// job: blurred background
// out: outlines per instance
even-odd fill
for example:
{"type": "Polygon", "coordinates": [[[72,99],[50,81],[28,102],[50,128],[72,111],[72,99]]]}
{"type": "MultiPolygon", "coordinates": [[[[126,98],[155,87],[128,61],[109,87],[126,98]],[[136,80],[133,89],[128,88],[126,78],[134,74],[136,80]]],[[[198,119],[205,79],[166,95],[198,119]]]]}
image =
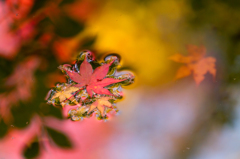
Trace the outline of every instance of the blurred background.
{"type": "Polygon", "coordinates": [[[95,159],[227,159],[240,159],[240,153],[240,54],[240,0],[234,0],[124,0],[51,0],[0,0],[0,123],[0,159],[38,158],[43,159],[59,159],[72,158],[95,159]],[[125,98],[117,104],[121,114],[113,116],[106,122],[97,121],[94,117],[77,122],[65,119],[62,115],[62,110],[46,104],[45,98],[48,91],[58,82],[65,82],[65,77],[57,68],[60,64],[73,63],[77,55],[84,49],[92,50],[100,62],[107,54],[116,53],[121,57],[121,67],[119,71],[126,70],[132,71],[136,76],[135,84],[124,88],[125,98]],[[207,50],[207,55],[216,58],[216,77],[213,81],[211,74],[206,74],[204,81],[197,87],[192,75],[178,80],[174,80],[175,75],[181,64],[172,61],[168,58],[177,53],[187,56],[186,44],[204,45],[207,50]]]}

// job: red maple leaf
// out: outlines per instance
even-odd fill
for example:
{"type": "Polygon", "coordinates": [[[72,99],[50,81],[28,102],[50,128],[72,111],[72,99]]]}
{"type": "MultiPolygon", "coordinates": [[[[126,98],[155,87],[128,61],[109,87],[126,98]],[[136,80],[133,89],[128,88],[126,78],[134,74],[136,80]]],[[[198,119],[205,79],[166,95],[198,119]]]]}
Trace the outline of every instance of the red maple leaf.
{"type": "Polygon", "coordinates": [[[108,64],[104,64],[104,65],[98,67],[93,71],[91,64],[87,61],[87,58],[85,58],[80,67],[80,74],[76,72],[68,70],[65,67],[64,69],[68,75],[74,82],[79,83],[75,85],[72,86],[77,87],[81,87],[86,86],[87,93],[91,96],[93,95],[93,92],[99,94],[114,95],[107,89],[103,87],[105,87],[112,84],[120,82],[125,80],[127,79],[120,79],[122,80],[111,78],[105,78],[109,70],[109,68],[114,61],[114,60],[108,64]]]}

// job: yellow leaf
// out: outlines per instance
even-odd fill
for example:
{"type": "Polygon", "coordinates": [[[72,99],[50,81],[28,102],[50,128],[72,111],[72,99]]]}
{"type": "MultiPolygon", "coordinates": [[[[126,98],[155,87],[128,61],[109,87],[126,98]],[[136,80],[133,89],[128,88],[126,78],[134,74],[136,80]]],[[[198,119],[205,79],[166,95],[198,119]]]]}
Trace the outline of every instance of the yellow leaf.
{"type": "MultiPolygon", "coordinates": [[[[70,97],[74,95],[72,94],[80,89],[76,87],[67,87],[61,90],[62,91],[57,91],[53,96],[51,99],[51,100],[56,98],[59,97],[59,101],[62,102],[67,99],[72,98],[70,97]]],[[[77,104],[79,103],[75,100],[71,102],[75,102],[73,103],[77,104]]]]}
{"type": "Polygon", "coordinates": [[[87,112],[90,112],[94,110],[95,109],[97,109],[102,116],[104,116],[105,112],[104,113],[105,107],[105,106],[108,107],[112,107],[112,105],[108,100],[111,98],[107,97],[103,97],[94,102],[92,104],[90,107],[89,111],[87,112]]]}

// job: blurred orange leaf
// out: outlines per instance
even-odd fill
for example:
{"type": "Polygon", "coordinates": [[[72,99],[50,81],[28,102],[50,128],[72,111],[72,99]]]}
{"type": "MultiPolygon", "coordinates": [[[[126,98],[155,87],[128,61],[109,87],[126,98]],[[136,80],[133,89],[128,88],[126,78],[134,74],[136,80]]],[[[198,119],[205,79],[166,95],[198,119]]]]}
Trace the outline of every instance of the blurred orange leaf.
{"type": "Polygon", "coordinates": [[[188,76],[192,73],[193,73],[193,76],[196,83],[198,86],[204,79],[204,75],[208,72],[213,75],[214,79],[216,75],[216,70],[215,65],[216,59],[212,57],[205,57],[206,52],[206,48],[203,46],[199,47],[194,45],[188,45],[187,48],[189,54],[188,56],[184,56],[180,54],[176,54],[170,57],[169,58],[169,59],[179,63],[183,63],[184,65],[179,68],[175,77],[177,79],[182,78],[188,76]]]}

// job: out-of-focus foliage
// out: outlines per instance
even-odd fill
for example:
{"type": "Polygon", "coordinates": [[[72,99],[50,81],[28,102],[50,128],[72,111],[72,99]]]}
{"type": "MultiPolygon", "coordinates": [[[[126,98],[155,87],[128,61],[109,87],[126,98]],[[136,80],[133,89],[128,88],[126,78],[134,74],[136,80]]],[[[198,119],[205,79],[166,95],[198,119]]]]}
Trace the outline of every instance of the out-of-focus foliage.
{"type": "MultiPolygon", "coordinates": [[[[126,139],[128,143],[119,150],[113,149],[107,153],[120,152],[119,156],[131,154],[138,155],[138,148],[142,146],[141,152],[156,149],[157,155],[167,153],[173,154],[174,158],[191,158],[213,130],[220,130],[234,123],[236,110],[236,104],[230,92],[233,87],[237,88],[240,80],[240,2],[236,0],[135,0],[118,0],[114,1],[108,0],[99,1],[95,0],[58,0],[54,1],[40,0],[6,0],[0,2],[0,108],[1,119],[0,124],[1,143],[8,145],[1,147],[1,155],[11,155],[15,152],[30,158],[36,156],[66,158],[71,155],[73,151],[64,156],[64,149],[58,151],[57,147],[62,147],[69,142],[63,142],[47,131],[47,127],[60,134],[65,134],[65,141],[73,142],[68,137],[76,139],[81,135],[82,139],[74,142],[78,143],[82,142],[86,145],[79,144],[79,148],[89,152],[90,158],[96,158],[100,151],[95,151],[96,147],[103,147],[114,128],[116,135],[113,143],[109,146],[114,148],[126,139]],[[45,103],[44,99],[49,89],[55,86],[56,82],[66,83],[65,77],[55,68],[64,63],[71,63],[79,52],[84,49],[93,50],[96,54],[96,58],[100,59],[110,52],[115,52],[121,55],[122,70],[131,68],[137,75],[137,86],[144,86],[150,89],[144,89],[140,97],[136,98],[130,93],[131,103],[125,103],[126,107],[121,110],[129,113],[129,118],[121,118],[122,125],[116,127],[102,123],[97,125],[93,122],[89,125],[68,123],[71,127],[64,125],[63,116],[61,110],[45,103]],[[179,64],[170,61],[168,57],[178,52],[185,56],[185,44],[202,45],[208,49],[208,56],[216,58],[216,68],[217,72],[214,82],[211,75],[206,74],[200,86],[192,90],[191,94],[195,95],[194,99],[200,96],[201,90],[207,89],[205,97],[201,103],[192,104],[191,108],[197,110],[198,114],[177,108],[185,98],[178,99],[176,94],[169,99],[169,101],[179,100],[174,104],[170,103],[168,108],[163,109],[167,112],[157,112],[164,107],[164,99],[159,97],[165,95],[166,89],[172,89],[180,94],[188,90],[188,87],[182,87],[180,91],[176,91],[178,85],[183,84],[187,86],[191,85],[191,76],[172,82],[179,64]],[[192,127],[182,130],[174,135],[174,130],[187,123],[190,119],[176,125],[167,122],[175,119],[179,121],[187,115],[194,116],[192,127]],[[167,134],[165,140],[171,138],[174,142],[166,146],[161,146],[165,143],[160,136],[167,134]],[[132,129],[128,138],[124,137],[123,125],[132,129]],[[11,138],[13,134],[17,135],[22,141],[16,141],[11,138]],[[153,141],[148,148],[141,141],[153,141]],[[179,110],[175,114],[166,116],[170,110],[179,110]],[[50,150],[55,152],[53,157],[44,150],[50,150]],[[133,147],[128,140],[138,140],[133,147]],[[11,147],[11,152],[5,151],[4,147],[11,147]],[[152,99],[157,99],[159,103],[154,105],[152,99]],[[102,132],[101,138],[94,134],[102,132]],[[180,120],[178,114],[185,113],[180,120]],[[155,138],[151,140],[149,136],[153,136],[156,132],[155,138]],[[186,130],[185,136],[179,135],[186,130]],[[61,120],[59,122],[53,121],[57,118],[61,120]],[[195,109],[196,104],[199,109],[195,109]],[[62,129],[53,126],[58,126],[62,129]]],[[[82,114],[83,110],[79,109],[75,113],[82,114]]],[[[79,151],[73,158],[85,152],[79,151]]],[[[22,158],[18,156],[14,158],[22,158]]]]}
{"type": "Polygon", "coordinates": [[[79,54],[75,63],[71,65],[67,64],[61,65],[59,68],[66,74],[68,83],[61,83],[56,85],[56,87],[50,90],[47,96],[48,103],[55,106],[60,105],[64,108],[66,106],[73,109],[69,110],[68,114],[73,121],[77,121],[82,119],[84,117],[88,117],[92,116],[93,111],[97,114],[98,119],[108,119],[106,114],[112,110],[118,111],[115,105],[116,101],[123,98],[122,86],[131,85],[134,81],[134,75],[130,73],[126,74],[122,74],[121,72],[117,72],[117,68],[119,65],[119,60],[117,56],[110,55],[105,58],[105,62],[101,63],[97,62],[94,57],[92,52],[88,51],[84,51],[79,54]],[[122,75],[116,76],[117,73],[122,75]]]}
{"type": "MultiPolygon", "coordinates": [[[[67,8],[74,3],[77,7],[82,8],[84,3],[94,7],[94,2],[86,2],[76,3],[76,1],[46,1],[20,0],[16,1],[10,0],[0,1],[0,64],[1,68],[0,75],[1,82],[0,89],[0,121],[1,129],[0,134],[2,138],[13,128],[26,128],[32,121],[37,126],[42,127],[46,127],[44,123],[40,124],[31,118],[36,117],[43,121],[45,118],[50,116],[62,119],[62,113],[60,109],[47,105],[44,100],[49,89],[53,85],[59,80],[59,77],[63,79],[65,76],[54,76],[57,72],[56,68],[61,62],[66,60],[70,61],[70,57],[75,53],[87,47],[91,48],[94,42],[93,36],[84,35],[78,39],[84,29],[84,20],[78,20],[70,15],[67,8]],[[74,40],[74,50],[64,51],[69,47],[64,44],[74,40]],[[59,45],[64,49],[59,50],[59,45]],[[50,81],[48,77],[52,77],[50,81]]],[[[67,136],[51,128],[47,127],[47,132],[54,142],[61,147],[69,147],[71,144],[67,136]]],[[[39,147],[41,147],[38,142],[33,141],[32,144],[25,148],[22,154],[28,158],[36,157],[39,153],[39,147]]],[[[42,144],[41,133],[36,137],[42,144]]],[[[87,12],[83,17],[91,14],[91,12],[87,12]]]]}
{"type": "Polygon", "coordinates": [[[63,134],[62,133],[55,130],[51,128],[47,127],[46,128],[46,129],[49,135],[55,143],[61,147],[66,148],[71,148],[72,146],[72,145],[68,138],[63,134]]]}
{"type": "Polygon", "coordinates": [[[188,44],[187,49],[189,53],[189,56],[183,56],[180,54],[176,54],[171,56],[170,59],[176,62],[182,63],[186,65],[180,67],[177,72],[175,78],[177,79],[182,78],[188,76],[192,73],[193,73],[193,76],[196,83],[198,86],[204,79],[204,75],[209,72],[215,79],[216,74],[216,70],[215,65],[216,59],[212,57],[204,57],[206,53],[206,48],[202,46],[200,47],[195,46],[191,45],[189,45],[188,44]]]}
{"type": "Polygon", "coordinates": [[[33,158],[38,156],[39,154],[39,148],[40,150],[39,142],[37,141],[32,142],[30,145],[28,145],[24,151],[24,154],[23,155],[27,158],[33,158]]]}

